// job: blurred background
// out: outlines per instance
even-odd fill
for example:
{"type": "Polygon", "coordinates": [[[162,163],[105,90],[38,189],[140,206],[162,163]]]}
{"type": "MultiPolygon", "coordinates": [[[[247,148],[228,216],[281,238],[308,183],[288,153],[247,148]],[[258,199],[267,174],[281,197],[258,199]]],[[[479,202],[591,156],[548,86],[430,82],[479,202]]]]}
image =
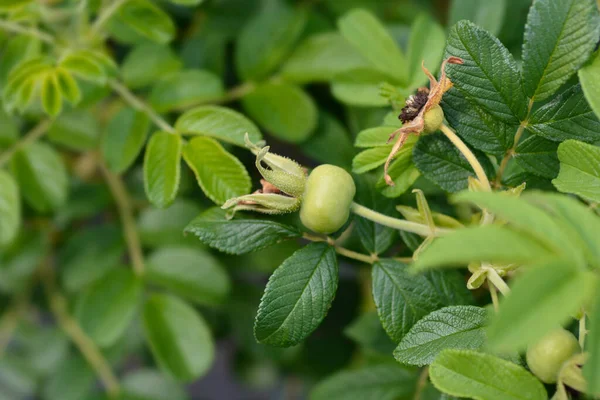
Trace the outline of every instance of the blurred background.
{"type": "MultiPolygon", "coordinates": [[[[420,49],[434,71],[443,56],[445,38],[439,36],[458,20],[469,19],[493,33],[519,59],[529,0],[207,0],[192,8],[165,1],[154,2],[172,17],[176,30],[170,43],[155,43],[116,17],[109,22],[106,47],[121,67],[123,82],[171,120],[194,104],[218,102],[262,121],[278,98],[267,99],[257,107],[239,100],[252,91],[255,80],[287,81],[302,87],[318,111],[317,124],[309,127],[301,105],[292,102],[281,129],[260,126],[274,152],[291,157],[310,167],[326,162],[350,169],[356,153],[352,140],[360,130],[380,125],[391,109],[388,100],[379,97],[379,81],[360,74],[333,77],[331,69],[343,73],[356,59],[338,31],[336,20],[350,10],[361,7],[379,17],[405,54],[420,49]],[[275,50],[252,45],[257,38],[266,38],[283,52],[251,65],[252,57],[275,50]],[[226,94],[214,100],[202,73],[216,77],[226,94]],[[416,24],[433,27],[411,36],[416,24]],[[268,69],[260,67],[260,62],[271,63],[268,69]],[[327,42],[330,47],[319,48],[319,42],[327,42]]],[[[190,293],[190,300],[208,323],[217,348],[213,364],[205,375],[188,383],[179,384],[158,368],[144,340],[142,315],[138,311],[122,336],[101,351],[121,379],[127,400],[229,400],[306,399],[313,385],[339,370],[370,362],[394,362],[391,353],[394,346],[381,327],[371,302],[369,268],[340,259],[340,287],[330,312],[318,330],[299,346],[281,350],[256,343],[253,334],[254,317],[269,275],[302,244],[292,240],[246,256],[228,256],[204,247],[193,235],[183,236],[183,228],[202,211],[214,206],[200,190],[191,171],[183,169],[180,193],[172,207],[162,210],[149,206],[144,193],[141,154],[124,176],[136,213],[136,222],[146,260],[160,291],[165,269],[174,263],[193,268],[200,264],[206,272],[206,293],[190,293]]],[[[38,213],[25,207],[26,226],[16,242],[0,250],[0,400],[38,399],[49,400],[92,400],[104,398],[96,375],[55,322],[39,280],[48,279],[38,265],[52,262],[56,280],[76,318],[95,319],[88,306],[86,316],[78,317],[78,308],[89,288],[126,267],[126,245],[111,194],[100,178],[90,172],[89,150],[94,147],[122,103],[101,86],[84,85],[84,102],[77,109],[69,110],[49,129],[48,140],[59,147],[71,173],[68,201],[53,213],[38,213]]],[[[0,112],[0,152],[11,147],[30,122],[26,117],[17,119],[0,112]]],[[[27,49],[0,30],[0,82],[5,82],[12,58],[27,49]]],[[[39,0],[39,11],[48,15],[77,8],[78,1],[39,0]]],[[[252,154],[240,148],[228,148],[247,165],[256,189],[259,181],[252,154]]],[[[396,255],[411,255],[410,238],[393,236],[396,255]]],[[[424,188],[429,199],[446,198],[443,192],[421,178],[414,186],[424,188]]],[[[404,96],[425,83],[416,64],[414,85],[400,90],[404,96]]],[[[124,288],[112,285],[100,298],[119,298],[124,288]]],[[[360,241],[352,235],[346,239],[346,247],[360,249],[360,241]]],[[[395,203],[412,204],[412,195],[395,199],[395,203]]],[[[101,6],[101,0],[88,0],[91,11],[101,6]]],[[[298,225],[295,214],[278,219],[298,225]]]]}

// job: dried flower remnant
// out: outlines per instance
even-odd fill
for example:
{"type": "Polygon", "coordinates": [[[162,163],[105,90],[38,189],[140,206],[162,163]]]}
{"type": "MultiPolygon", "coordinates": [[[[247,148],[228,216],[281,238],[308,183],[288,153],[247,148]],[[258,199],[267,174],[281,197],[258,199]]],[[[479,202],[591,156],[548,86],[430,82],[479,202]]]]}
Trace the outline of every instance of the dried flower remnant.
{"type": "Polygon", "coordinates": [[[389,166],[394,157],[402,147],[411,133],[418,135],[422,133],[437,129],[443,120],[443,114],[439,105],[441,101],[443,94],[449,90],[452,86],[452,82],[447,78],[445,71],[445,67],[447,63],[456,64],[463,64],[463,60],[457,57],[450,57],[443,61],[441,67],[441,74],[439,83],[426,67],[422,64],[422,70],[430,80],[430,89],[424,88],[420,88],[415,95],[411,95],[406,102],[406,106],[403,108],[399,117],[403,121],[403,126],[391,134],[388,142],[390,142],[396,137],[398,137],[386,161],[384,169],[385,180],[388,185],[393,186],[394,182],[388,173],[389,166]],[[432,111],[431,119],[434,123],[426,123],[425,116],[429,111],[432,111]]]}

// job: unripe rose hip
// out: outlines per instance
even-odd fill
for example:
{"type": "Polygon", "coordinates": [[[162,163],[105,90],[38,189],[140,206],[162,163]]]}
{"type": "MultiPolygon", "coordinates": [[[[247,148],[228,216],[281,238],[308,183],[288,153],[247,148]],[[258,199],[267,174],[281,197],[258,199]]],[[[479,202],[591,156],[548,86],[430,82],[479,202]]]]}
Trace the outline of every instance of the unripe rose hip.
{"type": "Polygon", "coordinates": [[[562,328],[552,332],[544,337],[539,341],[528,348],[526,356],[527,362],[530,369],[542,382],[550,384],[557,382],[558,376],[561,368],[566,361],[576,353],[580,351],[580,347],[578,341],[572,333],[562,328]]]}

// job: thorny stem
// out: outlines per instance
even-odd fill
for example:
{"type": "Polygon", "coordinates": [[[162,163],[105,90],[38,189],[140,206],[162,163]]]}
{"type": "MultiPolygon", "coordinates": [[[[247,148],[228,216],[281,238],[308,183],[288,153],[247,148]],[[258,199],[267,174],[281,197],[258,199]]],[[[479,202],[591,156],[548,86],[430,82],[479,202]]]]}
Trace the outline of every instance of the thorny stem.
{"type": "Polygon", "coordinates": [[[115,0],[105,9],[101,13],[95,21],[91,28],[90,33],[92,37],[97,35],[100,30],[102,29],[105,24],[121,6],[129,0],[115,0]]]}
{"type": "Polygon", "coordinates": [[[0,20],[0,28],[11,32],[23,34],[34,37],[38,38],[38,39],[51,45],[55,45],[56,43],[54,37],[49,34],[39,30],[37,28],[24,26],[20,24],[4,20],[0,20]]]}
{"type": "Polygon", "coordinates": [[[175,129],[166,121],[153,109],[134,94],[125,86],[116,80],[112,79],[108,81],[108,83],[114,91],[118,93],[126,102],[136,109],[145,113],[160,129],[172,134],[176,133],[175,129]]]}
{"type": "Polygon", "coordinates": [[[508,295],[510,293],[510,289],[503,279],[499,276],[495,269],[491,267],[484,267],[486,271],[488,281],[494,285],[504,296],[508,295]]]}
{"type": "Polygon", "coordinates": [[[534,103],[534,98],[531,98],[528,104],[527,114],[524,120],[520,124],[515,134],[513,145],[505,154],[499,166],[494,183],[494,187],[500,187],[502,180],[502,178],[509,161],[514,155],[525,128],[527,126],[529,117],[534,103]]]}
{"type": "Polygon", "coordinates": [[[115,398],[119,395],[120,389],[120,385],[109,364],[92,340],[88,337],[74,318],[69,313],[66,299],[60,292],[57,287],[53,270],[49,264],[49,260],[46,260],[42,266],[41,270],[44,286],[51,310],[55,317],[57,322],[61,328],[77,347],[86,360],[94,370],[98,376],[110,397],[115,398]]]}
{"type": "Polygon", "coordinates": [[[114,174],[105,166],[103,162],[99,162],[100,169],[103,174],[117,205],[118,210],[123,226],[123,231],[126,241],[134,272],[139,276],[143,276],[145,270],[143,255],[140,241],[136,227],[130,198],[125,186],[120,177],[114,174]]]}
{"type": "Polygon", "coordinates": [[[435,236],[439,236],[450,232],[452,230],[444,228],[436,228],[435,232],[431,232],[431,228],[427,225],[405,220],[394,218],[380,213],[363,206],[357,203],[353,202],[351,206],[351,211],[357,215],[377,223],[381,225],[400,230],[417,234],[424,237],[435,236]]]}
{"type": "Polygon", "coordinates": [[[49,119],[43,120],[39,123],[31,130],[18,142],[10,149],[0,155],[0,167],[7,163],[16,152],[27,145],[36,141],[44,135],[47,131],[51,123],[52,122],[49,119]]]}
{"type": "Polygon", "coordinates": [[[333,246],[336,252],[341,255],[348,258],[354,259],[361,262],[372,264],[378,260],[378,257],[375,255],[371,256],[356,252],[345,248],[336,244],[334,240],[330,238],[313,235],[309,233],[304,233],[302,238],[315,242],[326,242],[333,246]]]}

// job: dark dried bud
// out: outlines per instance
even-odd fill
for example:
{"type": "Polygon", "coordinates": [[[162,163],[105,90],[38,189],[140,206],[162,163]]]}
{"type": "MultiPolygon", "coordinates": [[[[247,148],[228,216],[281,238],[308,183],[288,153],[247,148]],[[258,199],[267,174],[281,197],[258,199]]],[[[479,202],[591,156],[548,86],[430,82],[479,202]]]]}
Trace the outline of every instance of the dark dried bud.
{"type": "Polygon", "coordinates": [[[416,117],[428,101],[429,89],[422,87],[424,88],[419,88],[415,94],[410,96],[406,101],[406,106],[401,110],[401,114],[399,115],[399,119],[404,123],[411,121],[416,117]]]}

